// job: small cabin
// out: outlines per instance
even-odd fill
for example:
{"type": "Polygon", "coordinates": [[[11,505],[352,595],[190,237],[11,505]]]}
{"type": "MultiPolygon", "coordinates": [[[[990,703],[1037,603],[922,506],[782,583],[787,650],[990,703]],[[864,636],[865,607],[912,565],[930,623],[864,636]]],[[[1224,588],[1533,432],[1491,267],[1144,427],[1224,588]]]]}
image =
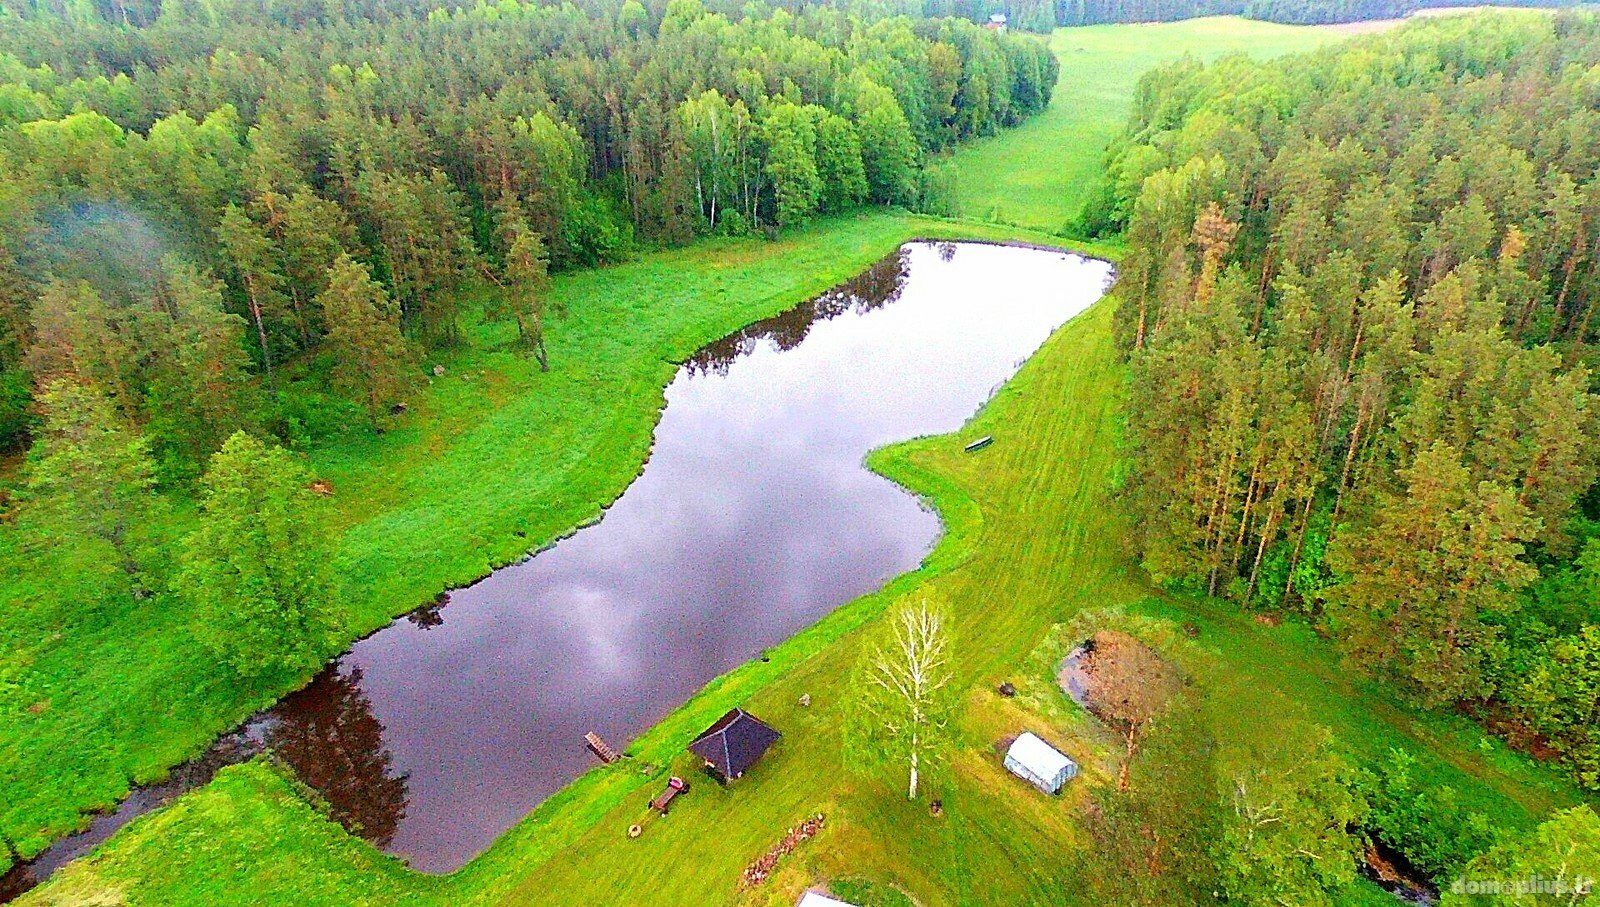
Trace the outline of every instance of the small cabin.
{"type": "Polygon", "coordinates": [[[689,746],[690,751],[701,757],[707,770],[724,783],[737,779],[756,763],[769,747],[781,737],[780,733],[741,708],[736,708],[729,711],[692,742],[689,746]]]}
{"type": "Polygon", "coordinates": [[[998,13],[990,14],[986,27],[993,30],[1002,32],[1006,31],[1008,19],[1004,13],[998,13]]]}
{"type": "Polygon", "coordinates": [[[1004,760],[1005,767],[1012,773],[1025,780],[1047,794],[1055,794],[1078,773],[1078,766],[1073,760],[1030,732],[1024,732],[1009,747],[1004,760]]]}

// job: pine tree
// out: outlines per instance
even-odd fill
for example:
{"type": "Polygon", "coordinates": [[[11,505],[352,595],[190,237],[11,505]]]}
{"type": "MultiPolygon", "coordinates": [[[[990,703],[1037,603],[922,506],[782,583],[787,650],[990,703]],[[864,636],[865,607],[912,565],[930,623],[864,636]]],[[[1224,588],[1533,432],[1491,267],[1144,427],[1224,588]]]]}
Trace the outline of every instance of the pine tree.
{"type": "Polygon", "coordinates": [[[328,269],[341,253],[357,248],[357,236],[345,213],[339,206],[320,198],[308,189],[300,188],[284,201],[269,226],[279,246],[284,275],[301,344],[308,347],[321,332],[313,301],[322,290],[328,269]]]}
{"type": "Polygon", "coordinates": [[[549,258],[542,237],[513,216],[508,219],[503,229],[509,237],[505,261],[505,307],[517,323],[519,342],[534,352],[542,370],[549,371],[548,356],[545,338],[545,301],[550,291],[549,258]]]}
{"type": "Polygon", "coordinates": [[[50,282],[34,304],[32,312],[32,341],[26,356],[27,369],[42,386],[62,377],[93,384],[109,396],[123,415],[132,418],[139,412],[141,401],[137,392],[140,351],[138,336],[127,313],[114,310],[88,282],[50,282]]]}
{"type": "Polygon", "coordinates": [[[1521,560],[1525,542],[1533,538],[1539,526],[1510,490],[1486,481],[1474,484],[1455,447],[1439,440],[1420,452],[1413,463],[1397,472],[1406,489],[1379,502],[1370,524],[1339,536],[1330,554],[1331,564],[1347,578],[1329,592],[1329,617],[1347,648],[1360,662],[1390,671],[1430,705],[1483,696],[1490,692],[1485,663],[1497,631],[1485,619],[1512,610],[1514,593],[1538,574],[1521,560]]]}
{"type": "Polygon", "coordinates": [[[263,366],[270,380],[274,359],[269,334],[269,320],[277,320],[282,313],[284,279],[269,239],[255,223],[238,207],[230,204],[224,211],[218,229],[220,241],[228,256],[234,277],[245,298],[255,331],[263,366]]]}
{"type": "Polygon", "coordinates": [[[404,318],[404,324],[427,344],[449,345],[459,341],[459,292],[462,282],[477,263],[464,204],[458,192],[441,171],[433,170],[426,177],[378,172],[363,174],[358,187],[368,221],[381,239],[391,287],[404,318]]]}
{"type": "Polygon", "coordinates": [[[401,402],[410,385],[411,353],[399,327],[399,310],[382,287],[374,281],[365,266],[342,253],[328,271],[325,288],[317,299],[327,326],[327,345],[334,358],[333,381],[341,391],[362,404],[374,428],[392,404],[401,402]]]}
{"type": "Polygon", "coordinates": [[[182,449],[187,460],[197,468],[234,432],[246,427],[250,411],[249,357],[244,344],[246,320],[223,310],[222,287],[212,276],[171,255],[164,262],[165,275],[158,296],[160,305],[170,313],[167,340],[154,381],[152,433],[165,433],[173,445],[182,449]]]}

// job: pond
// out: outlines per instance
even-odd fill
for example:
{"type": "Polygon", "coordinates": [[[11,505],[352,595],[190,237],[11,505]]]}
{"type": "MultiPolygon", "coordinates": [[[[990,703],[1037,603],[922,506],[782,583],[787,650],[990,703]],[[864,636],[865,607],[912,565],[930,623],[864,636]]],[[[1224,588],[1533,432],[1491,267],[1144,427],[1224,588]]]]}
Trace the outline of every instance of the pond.
{"type": "Polygon", "coordinates": [[[670,385],[648,464],[599,522],[356,643],[309,685],[251,721],[164,788],[141,792],[84,836],[63,840],[31,869],[36,877],[83,851],[135,814],[208,777],[216,766],[269,747],[325,796],[340,822],[424,872],[459,868],[538,804],[596,763],[582,740],[592,730],[619,749],[710,681],[919,563],[939,537],[939,522],[913,496],[863,466],[865,453],[889,442],[956,430],[1059,326],[1102,296],[1112,274],[1109,264],[1055,251],[975,244],[911,243],[843,286],[708,346],[683,365],[670,385]]]}

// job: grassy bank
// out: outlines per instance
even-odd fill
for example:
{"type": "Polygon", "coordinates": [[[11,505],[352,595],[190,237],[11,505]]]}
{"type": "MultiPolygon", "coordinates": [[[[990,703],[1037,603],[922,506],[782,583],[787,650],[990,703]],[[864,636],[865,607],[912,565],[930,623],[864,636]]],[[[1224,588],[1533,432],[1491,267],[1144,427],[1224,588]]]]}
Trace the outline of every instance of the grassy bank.
{"type": "MultiPolygon", "coordinates": [[[[446,372],[420,392],[407,416],[382,436],[359,432],[309,453],[310,467],[335,488],[324,516],[338,534],[335,568],[343,607],[342,632],[326,654],[449,588],[464,585],[593,519],[629,484],[643,462],[674,364],[710,341],[836,284],[914,236],[998,238],[1013,232],[877,213],[824,222],[778,241],[718,240],[556,280],[550,373],[506,348],[512,336],[504,326],[469,325],[467,346],[440,360],[446,372]]],[[[0,644],[18,660],[0,673],[0,832],[26,857],[82,821],[82,811],[112,806],[134,782],[155,778],[303,678],[250,688],[233,681],[191,633],[187,608],[171,595],[134,600],[103,550],[64,543],[24,548],[17,532],[0,527],[0,583],[17,604],[0,615],[0,644]]],[[[193,521],[191,503],[174,499],[169,512],[152,520],[160,534],[177,535],[193,521]]]]}
{"type": "Polygon", "coordinates": [[[1279,724],[1309,718],[1327,726],[1358,760],[1398,745],[1416,753],[1429,778],[1456,787],[1473,803],[1518,826],[1575,796],[1548,772],[1452,720],[1417,715],[1345,672],[1325,644],[1298,627],[1266,627],[1208,605],[1155,598],[1126,558],[1123,518],[1113,499],[1121,370],[1109,341],[1110,303],[1102,303],[1060,330],[969,426],[954,435],[910,442],[876,453],[871,465],[931,500],[949,529],[923,568],[846,607],[772,652],[771,663],[754,662],[716,681],[635,745],[631,761],[593,770],[527,819],[461,872],[441,879],[415,875],[319,817],[273,769],[257,764],[229,770],[215,784],[132,826],[97,857],[66,869],[27,904],[63,904],[113,891],[164,904],[259,903],[338,904],[792,903],[801,889],[831,877],[865,877],[903,888],[924,905],[968,903],[1079,903],[1071,853],[1084,843],[1077,817],[1085,787],[1109,777],[1113,748],[1055,688],[1036,655],[1055,627],[1089,609],[1116,608],[1168,626],[1195,621],[1202,632],[1182,653],[1193,675],[1215,693],[1214,731],[1223,739],[1272,734],[1279,724]],[[949,770],[932,785],[947,807],[941,819],[906,801],[897,780],[857,773],[843,762],[840,711],[865,624],[895,601],[925,597],[944,602],[956,616],[962,712],[949,770]],[[743,702],[784,731],[785,738],[743,781],[727,789],[701,782],[664,820],[649,817],[643,803],[669,772],[692,771],[680,748],[713,714],[743,702]],[[1061,799],[1040,796],[1004,773],[994,743],[1024,727],[1047,735],[1084,763],[1086,777],[1061,799]],[[739,873],[803,817],[821,811],[829,817],[821,836],[784,860],[777,876],[754,892],[740,889],[739,873]],[[977,455],[962,452],[966,439],[992,433],[997,443],[977,455]],[[1009,678],[1023,689],[1013,701],[992,691],[1009,678]],[[625,835],[635,821],[646,829],[637,841],[625,835]]]}
{"type": "Polygon", "coordinates": [[[1140,76],[1152,67],[1189,55],[1204,60],[1235,52],[1267,57],[1307,50],[1347,37],[1350,30],[1343,26],[1315,27],[1288,26],[1234,17],[1212,17],[1172,23],[1094,26],[1056,30],[1050,41],[1061,66],[1061,77],[1047,111],[1006,134],[964,146],[952,155],[959,176],[957,196],[964,217],[1015,224],[1058,233],[1076,216],[1100,175],[1103,151],[1124,125],[1140,76]]]}

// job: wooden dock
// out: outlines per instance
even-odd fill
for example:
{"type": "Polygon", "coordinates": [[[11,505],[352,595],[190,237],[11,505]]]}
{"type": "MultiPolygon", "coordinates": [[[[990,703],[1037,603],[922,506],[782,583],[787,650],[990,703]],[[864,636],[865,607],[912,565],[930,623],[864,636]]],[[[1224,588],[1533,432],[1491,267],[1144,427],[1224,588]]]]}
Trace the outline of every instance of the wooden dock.
{"type": "Polygon", "coordinates": [[[622,756],[614,750],[597,734],[593,732],[589,732],[584,735],[584,740],[589,749],[606,764],[610,764],[620,760],[622,756]]]}

